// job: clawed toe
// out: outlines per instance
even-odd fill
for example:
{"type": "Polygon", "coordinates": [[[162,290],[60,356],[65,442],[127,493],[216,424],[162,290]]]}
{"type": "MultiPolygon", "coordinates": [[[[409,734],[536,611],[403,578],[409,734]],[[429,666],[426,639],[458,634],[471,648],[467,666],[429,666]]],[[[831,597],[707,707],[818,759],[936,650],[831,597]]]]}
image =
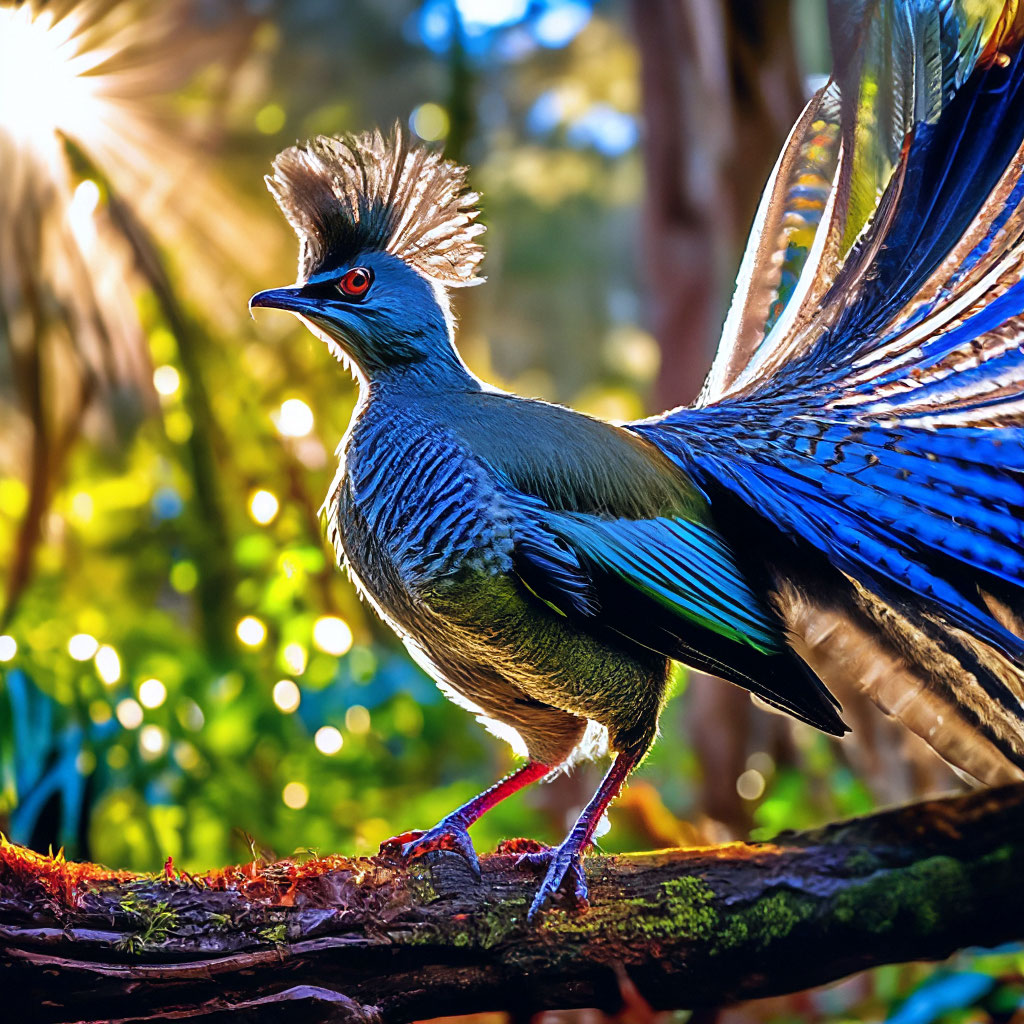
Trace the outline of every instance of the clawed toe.
{"type": "Polygon", "coordinates": [[[549,899],[555,896],[569,883],[573,901],[577,909],[584,910],[589,906],[588,889],[581,852],[566,844],[559,847],[524,851],[518,857],[517,864],[527,864],[547,867],[547,871],[528,912],[527,920],[532,922],[549,899]]]}
{"type": "Polygon", "coordinates": [[[443,850],[459,853],[465,860],[476,878],[481,878],[481,871],[478,857],[465,827],[457,822],[445,820],[429,830],[412,830],[386,840],[380,847],[380,855],[393,860],[410,861],[432,851],[443,850]]]}

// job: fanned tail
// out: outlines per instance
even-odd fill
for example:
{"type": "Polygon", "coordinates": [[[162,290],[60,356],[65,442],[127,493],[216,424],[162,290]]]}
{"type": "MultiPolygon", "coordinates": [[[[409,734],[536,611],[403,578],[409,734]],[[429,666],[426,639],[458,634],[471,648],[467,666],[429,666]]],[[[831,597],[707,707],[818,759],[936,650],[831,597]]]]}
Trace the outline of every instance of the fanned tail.
{"type": "Polygon", "coordinates": [[[721,508],[742,507],[757,516],[774,548],[767,563],[775,607],[796,649],[827,684],[863,688],[959,767],[988,782],[1024,776],[1024,286],[1024,17],[1016,4],[836,3],[833,24],[857,37],[838,66],[840,151],[829,199],[798,281],[781,309],[762,316],[745,298],[729,320],[747,330],[745,349],[728,332],[702,409],[681,409],[633,426],[702,484],[721,508]],[[894,96],[865,113],[865,81],[894,83],[894,96]],[[906,131],[894,139],[885,127],[906,131]]]}

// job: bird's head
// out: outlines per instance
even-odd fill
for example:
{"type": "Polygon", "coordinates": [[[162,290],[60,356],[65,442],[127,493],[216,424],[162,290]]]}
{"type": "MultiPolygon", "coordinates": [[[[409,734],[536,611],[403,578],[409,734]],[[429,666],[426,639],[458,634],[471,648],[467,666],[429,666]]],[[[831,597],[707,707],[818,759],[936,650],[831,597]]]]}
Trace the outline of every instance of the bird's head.
{"type": "Polygon", "coordinates": [[[321,137],[279,153],[266,184],[300,239],[298,280],[294,285],[259,292],[250,299],[249,307],[271,307],[293,312],[340,357],[350,362],[361,377],[371,379],[414,365],[438,372],[462,366],[454,349],[447,288],[480,283],[475,271],[484,253],[476,238],[485,229],[475,222],[477,194],[467,191],[465,169],[424,148],[411,146],[398,125],[387,139],[378,131],[342,138],[321,137]]]}

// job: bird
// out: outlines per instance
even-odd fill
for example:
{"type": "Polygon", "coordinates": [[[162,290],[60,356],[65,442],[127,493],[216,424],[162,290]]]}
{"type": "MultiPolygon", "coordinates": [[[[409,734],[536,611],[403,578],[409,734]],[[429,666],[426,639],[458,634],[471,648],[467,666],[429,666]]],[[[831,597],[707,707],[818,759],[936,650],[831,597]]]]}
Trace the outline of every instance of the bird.
{"type": "Polygon", "coordinates": [[[674,661],[745,688],[766,705],[836,737],[848,731],[833,691],[861,690],[970,778],[989,785],[1024,778],[1024,20],[1015,2],[833,1],[829,7],[834,73],[806,104],[766,185],[710,372],[696,403],[635,422],[614,423],[493,387],[472,374],[457,351],[450,290],[481,283],[480,198],[468,185],[467,170],[395,129],[313,139],[278,154],[267,186],[300,240],[297,283],[259,292],[249,304],[292,312],[355,375],[359,394],[325,506],[328,536],[356,588],[443,691],[525,759],[515,771],[428,829],[405,832],[384,846],[406,860],[440,848],[459,852],[480,872],[467,829],[500,800],[583,759],[612,756],[610,769],[562,843],[534,855],[546,872],[527,915],[532,919],[562,896],[587,906],[584,860],[604,813],[654,743],[674,661]]]}

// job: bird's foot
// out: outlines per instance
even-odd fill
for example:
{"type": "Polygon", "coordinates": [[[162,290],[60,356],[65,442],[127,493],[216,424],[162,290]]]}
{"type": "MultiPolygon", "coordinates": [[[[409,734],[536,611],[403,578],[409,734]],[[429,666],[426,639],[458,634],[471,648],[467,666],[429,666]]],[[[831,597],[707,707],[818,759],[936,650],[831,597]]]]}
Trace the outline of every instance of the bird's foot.
{"type": "Polygon", "coordinates": [[[454,816],[449,816],[429,830],[411,830],[389,839],[380,845],[379,855],[389,859],[409,861],[436,850],[444,850],[458,853],[465,859],[476,879],[481,879],[481,870],[478,857],[468,834],[467,828],[462,821],[454,816]]]}
{"type": "MultiPolygon", "coordinates": [[[[568,882],[573,902],[578,910],[588,909],[588,888],[582,859],[583,850],[572,836],[557,847],[546,847],[531,841],[515,841],[534,848],[519,853],[517,864],[528,864],[547,867],[546,873],[527,914],[527,920],[532,922],[549,899],[556,896],[568,882]]],[[[503,851],[499,846],[499,852],[519,852],[514,849],[503,851]]]]}

